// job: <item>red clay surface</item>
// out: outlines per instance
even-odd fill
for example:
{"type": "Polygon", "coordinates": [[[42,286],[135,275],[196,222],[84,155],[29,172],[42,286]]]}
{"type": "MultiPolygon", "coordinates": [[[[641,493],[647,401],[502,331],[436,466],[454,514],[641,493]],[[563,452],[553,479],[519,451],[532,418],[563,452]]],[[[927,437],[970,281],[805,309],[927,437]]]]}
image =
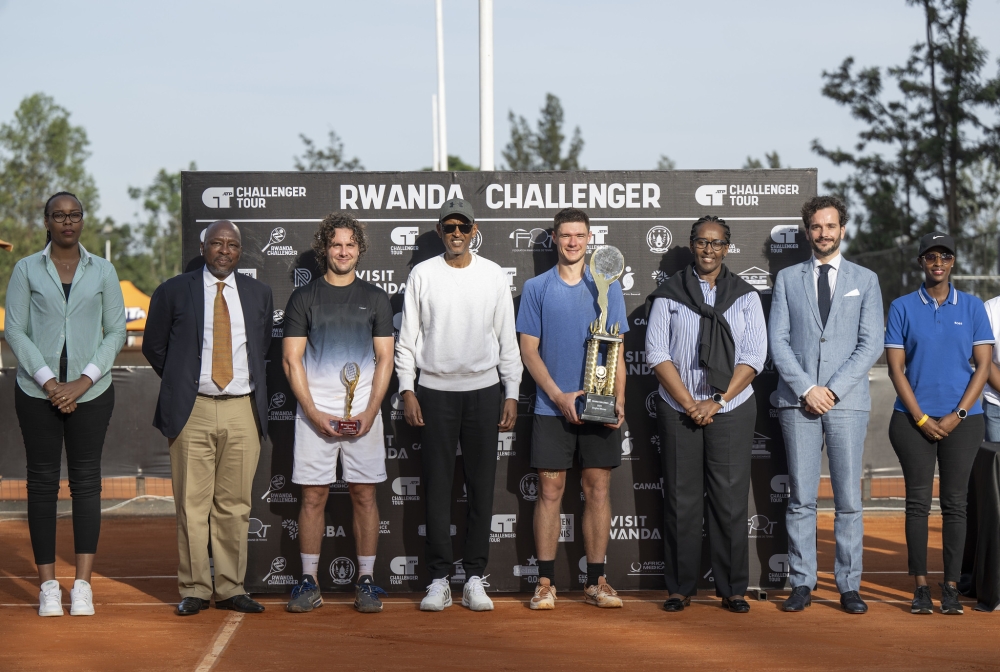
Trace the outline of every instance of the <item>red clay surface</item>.
{"type": "MultiPolygon", "coordinates": [[[[865,571],[862,593],[871,606],[867,616],[847,616],[840,609],[831,573],[833,562],[832,515],[820,515],[820,585],[815,597],[828,599],[797,615],[780,612],[779,603],[788,593],[770,594],[770,602],[753,602],[749,615],[725,613],[715,598],[707,595],[680,614],[662,612],[663,593],[623,593],[624,609],[601,611],[582,603],[582,592],[561,593],[555,612],[532,612],[525,606],[529,595],[494,595],[496,610],[473,614],[458,604],[437,615],[418,612],[419,595],[389,597],[382,615],[356,614],[346,594],[329,594],[324,607],[307,615],[286,614],[280,595],[261,596],[267,612],[240,618],[214,608],[185,619],[174,615],[176,554],[174,519],[105,519],[94,581],[96,617],[76,618],[68,616],[68,592],[72,585],[72,532],[70,519],[59,520],[57,575],[63,587],[67,616],[45,619],[37,617],[37,586],[25,521],[0,521],[0,670],[324,670],[392,670],[760,669],[764,670],[841,669],[999,669],[1000,661],[1000,614],[975,613],[967,600],[965,616],[915,616],[908,613],[913,584],[906,573],[902,514],[866,516],[865,571]],[[226,649],[219,646],[220,636],[230,635],[226,649]]],[[[941,580],[940,517],[932,518],[930,565],[934,582],[941,580]]]]}

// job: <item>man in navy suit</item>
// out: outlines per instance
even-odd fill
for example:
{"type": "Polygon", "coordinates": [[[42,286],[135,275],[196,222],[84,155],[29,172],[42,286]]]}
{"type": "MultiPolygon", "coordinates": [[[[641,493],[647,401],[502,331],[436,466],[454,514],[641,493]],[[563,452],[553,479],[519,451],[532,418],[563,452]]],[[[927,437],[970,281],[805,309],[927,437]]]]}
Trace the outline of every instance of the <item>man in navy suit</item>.
{"type": "Polygon", "coordinates": [[[193,615],[208,607],[214,591],[217,608],[257,614],[265,609],[244,592],[251,490],[260,450],[260,437],[266,436],[268,408],[264,362],[271,340],[273,305],[270,287],[235,271],[241,255],[241,235],[236,225],[222,219],[208,226],[201,246],[205,266],[165,281],[152,296],[141,350],[162,381],[153,424],[168,438],[177,521],[179,558],[178,585],[182,599],[176,610],[179,615],[193,615]],[[208,550],[210,540],[215,572],[213,589],[208,550]]]}
{"type": "Polygon", "coordinates": [[[793,590],[784,604],[784,611],[800,611],[809,606],[816,583],[816,505],[824,440],[827,447],[835,506],[835,580],[846,612],[862,614],[868,610],[859,593],[862,569],[863,525],[860,486],[864,443],[870,408],[868,372],[883,351],[884,329],[882,298],[876,274],[842,258],[839,250],[848,218],[845,205],[836,197],[822,196],[811,199],[802,207],[802,218],[813,254],[808,261],[779,271],[774,285],[769,330],[772,358],[781,378],[777,390],[780,422],[787,452],[790,492],[786,516],[789,544],[789,580],[793,590]]]}

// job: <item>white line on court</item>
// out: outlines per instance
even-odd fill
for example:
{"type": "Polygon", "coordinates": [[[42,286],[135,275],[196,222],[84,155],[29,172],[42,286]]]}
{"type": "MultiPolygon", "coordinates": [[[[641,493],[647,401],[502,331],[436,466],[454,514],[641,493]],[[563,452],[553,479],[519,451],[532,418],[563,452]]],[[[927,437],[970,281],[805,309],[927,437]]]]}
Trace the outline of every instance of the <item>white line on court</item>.
{"type": "MultiPolygon", "coordinates": [[[[176,579],[178,575],[154,575],[132,576],[102,576],[96,575],[92,577],[95,580],[123,580],[146,579],[176,579]]],[[[7,579],[11,580],[22,579],[37,579],[37,575],[29,576],[0,576],[0,580],[7,579]]],[[[70,580],[75,579],[75,576],[57,576],[56,580],[70,580]]]]}
{"type": "Polygon", "coordinates": [[[240,612],[233,612],[227,616],[213,644],[211,649],[204,657],[196,668],[194,672],[209,672],[216,663],[228,644],[244,618],[244,614],[240,612]]]}

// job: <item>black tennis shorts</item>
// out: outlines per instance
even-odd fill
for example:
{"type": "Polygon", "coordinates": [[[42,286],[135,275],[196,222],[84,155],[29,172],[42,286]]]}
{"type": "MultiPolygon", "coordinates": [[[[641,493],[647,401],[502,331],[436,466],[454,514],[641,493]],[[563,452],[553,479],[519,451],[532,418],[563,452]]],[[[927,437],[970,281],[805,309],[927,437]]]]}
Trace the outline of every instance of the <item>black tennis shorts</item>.
{"type": "Polygon", "coordinates": [[[578,454],[579,467],[584,468],[615,468],[621,465],[622,447],[621,429],[613,429],[597,423],[586,423],[579,425],[571,424],[562,416],[536,415],[533,422],[531,450],[531,467],[544,470],[567,470],[573,467],[574,456],[578,454]]]}

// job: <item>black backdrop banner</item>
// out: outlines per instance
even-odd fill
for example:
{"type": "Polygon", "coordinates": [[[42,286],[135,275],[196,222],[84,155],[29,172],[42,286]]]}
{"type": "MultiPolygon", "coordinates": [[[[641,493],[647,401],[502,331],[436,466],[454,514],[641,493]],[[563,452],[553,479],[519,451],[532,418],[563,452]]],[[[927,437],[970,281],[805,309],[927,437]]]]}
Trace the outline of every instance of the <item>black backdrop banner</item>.
{"type": "MultiPolygon", "coordinates": [[[[444,251],[435,229],[437,210],[448,197],[462,197],[472,203],[480,227],[472,250],[506,268],[516,309],[525,281],[555,266],[556,256],[548,230],[557,211],[569,206],[584,208],[591,217],[591,248],[609,244],[621,249],[627,265],[621,283],[631,326],[624,343],[628,371],[622,466],[612,472],[612,533],[605,566],[609,582],[618,589],[663,589],[662,480],[654,413],[655,377],[645,363],[643,300],[659,283],[692,260],[687,245],[691,224],[704,213],[725,217],[734,233],[726,265],[761,291],[766,314],[774,273],[810,255],[798,218],[802,202],[816,194],[817,172],[813,170],[712,171],[289,173],[184,172],[182,179],[183,251],[189,269],[199,267],[199,237],[207,224],[225,218],[241,227],[244,251],[238,270],[270,285],[275,295],[274,336],[268,364],[270,440],[263,446],[254,483],[246,587],[251,592],[286,592],[300,574],[297,522],[300,490],[290,482],[295,402],[281,369],[282,310],[292,291],[318,277],[311,241],[321,218],[333,211],[347,211],[366,223],[372,244],[356,273],[389,293],[398,330],[407,276],[414,265],[444,251]]],[[[394,377],[383,406],[388,480],[376,489],[381,522],[376,581],[389,591],[421,591],[429,581],[423,562],[424,509],[419,432],[405,423],[394,377]]],[[[525,371],[515,430],[497,435],[499,450],[489,568],[491,586],[498,591],[531,591],[538,576],[531,521],[539,482],[528,461],[535,385],[525,371]]],[[[772,398],[778,376],[770,362],[754,382],[759,409],[754,440],[749,520],[751,588],[783,588],[787,578],[787,540],[784,521],[789,486],[784,448],[772,398]]],[[[331,485],[319,581],[324,590],[350,589],[357,573],[351,509],[346,482],[331,485]]],[[[556,564],[557,585],[580,590],[586,575],[581,527],[583,506],[579,478],[569,478],[563,506],[563,527],[556,564]]],[[[460,558],[465,518],[465,499],[459,464],[454,485],[453,528],[456,558],[460,558]]],[[[713,586],[706,551],[702,587],[713,586]]],[[[460,561],[456,562],[452,582],[465,581],[460,561]]]]}

